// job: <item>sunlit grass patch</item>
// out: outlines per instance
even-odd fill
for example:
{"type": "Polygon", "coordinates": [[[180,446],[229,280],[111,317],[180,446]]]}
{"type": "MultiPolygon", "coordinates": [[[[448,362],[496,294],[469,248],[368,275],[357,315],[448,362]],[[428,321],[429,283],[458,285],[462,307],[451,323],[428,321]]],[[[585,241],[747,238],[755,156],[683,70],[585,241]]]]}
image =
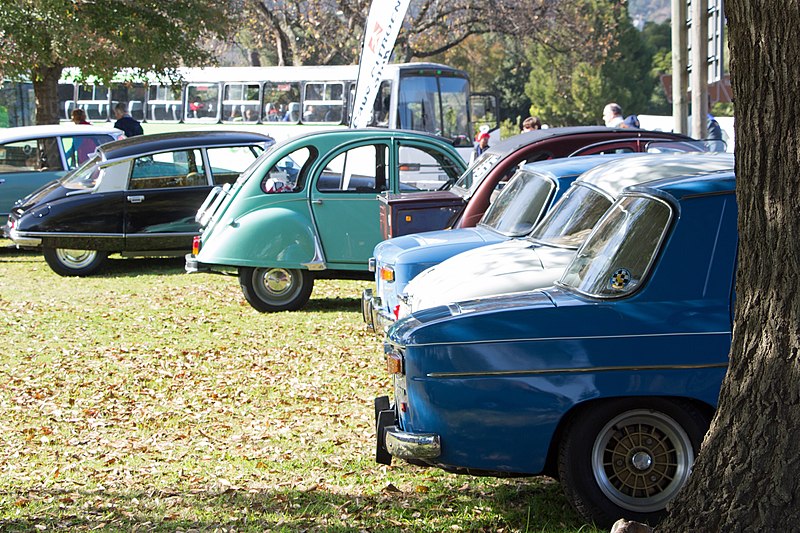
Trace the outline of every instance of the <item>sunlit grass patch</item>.
{"type": "Polygon", "coordinates": [[[381,356],[381,342],[362,327],[358,297],[366,282],[318,281],[307,309],[295,313],[258,314],[244,300],[235,277],[184,274],[180,260],[112,260],[102,275],[88,278],[63,278],[52,273],[38,254],[13,250],[0,240],[0,326],[4,332],[0,358],[0,531],[77,530],[122,531],[589,531],[569,508],[557,483],[547,479],[497,479],[460,476],[397,462],[391,468],[374,463],[373,397],[391,392],[381,356]]]}

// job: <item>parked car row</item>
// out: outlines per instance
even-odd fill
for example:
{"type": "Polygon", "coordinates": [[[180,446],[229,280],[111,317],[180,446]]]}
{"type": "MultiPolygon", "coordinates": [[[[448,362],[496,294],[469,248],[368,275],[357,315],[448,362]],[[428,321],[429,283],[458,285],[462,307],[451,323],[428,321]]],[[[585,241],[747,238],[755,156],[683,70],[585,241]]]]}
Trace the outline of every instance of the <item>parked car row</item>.
{"type": "Polygon", "coordinates": [[[71,168],[65,150],[58,155],[71,172],[14,203],[4,231],[19,246],[39,246],[51,268],[58,274],[84,276],[98,271],[109,253],[128,255],[185,255],[187,272],[236,272],[245,298],[259,312],[295,310],[307,304],[316,278],[375,279],[376,286],[362,294],[362,318],[385,339],[384,360],[393,379],[394,399],[376,397],[376,461],[388,464],[395,458],[466,474],[509,476],[552,475],[560,480],[569,499],[584,518],[604,526],[621,517],[654,522],[685,482],[716,403],[730,342],[737,235],[733,156],[700,152],[691,138],[669,133],[591,127],[553,129],[519,135],[492,148],[468,167],[448,140],[424,133],[375,129],[314,132],[275,144],[271,138],[253,133],[193,132],[144,136],[96,146],[90,158],[71,168]]]}

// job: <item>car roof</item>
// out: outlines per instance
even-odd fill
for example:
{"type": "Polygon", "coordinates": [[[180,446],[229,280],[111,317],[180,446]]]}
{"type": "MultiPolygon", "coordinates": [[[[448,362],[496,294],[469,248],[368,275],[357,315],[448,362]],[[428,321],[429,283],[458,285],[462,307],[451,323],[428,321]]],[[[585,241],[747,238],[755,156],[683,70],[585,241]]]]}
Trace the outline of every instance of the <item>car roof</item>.
{"type": "Polygon", "coordinates": [[[693,140],[689,137],[669,132],[658,132],[646,130],[625,128],[610,128],[603,126],[575,126],[573,127],[565,127],[549,128],[521,133],[490,146],[488,152],[505,156],[531,144],[553,138],[594,134],[602,134],[607,135],[606,139],[598,140],[598,142],[612,141],[617,139],[638,138],[650,138],[654,136],[677,140],[693,140]]]}
{"type": "Polygon", "coordinates": [[[111,142],[100,146],[98,150],[106,161],[121,159],[143,154],[199,146],[225,146],[243,144],[273,143],[273,139],[267,135],[251,132],[229,131],[215,131],[189,131],[142,135],[111,142]]]}
{"type": "Polygon", "coordinates": [[[616,160],[621,158],[647,155],[638,151],[637,153],[624,153],[600,154],[551,159],[532,162],[525,164],[522,168],[528,171],[551,175],[554,177],[581,174],[594,167],[610,161],[616,160]]]}
{"type": "Polygon", "coordinates": [[[659,153],[649,154],[645,153],[636,157],[614,160],[595,167],[582,174],[575,183],[588,183],[616,196],[625,188],[660,179],[680,176],[695,175],[734,169],[734,156],[730,153],[659,153]]]}
{"type": "Polygon", "coordinates": [[[434,139],[441,143],[454,147],[454,143],[451,139],[431,133],[421,131],[400,129],[391,129],[376,127],[369,127],[365,128],[351,128],[345,129],[339,128],[335,129],[311,131],[297,135],[281,141],[276,146],[278,147],[312,137],[316,137],[321,138],[334,136],[365,138],[371,135],[386,138],[395,138],[418,139],[423,138],[434,139]]]}
{"type": "Polygon", "coordinates": [[[5,128],[0,128],[0,142],[4,143],[35,138],[64,136],[111,134],[121,135],[123,131],[109,126],[81,125],[71,124],[45,125],[28,126],[5,128]]]}
{"type": "Polygon", "coordinates": [[[690,197],[696,197],[729,193],[734,193],[736,188],[735,171],[719,171],[700,175],[686,175],[660,179],[640,185],[628,187],[625,191],[630,192],[651,193],[656,190],[666,193],[678,200],[690,197]]]}

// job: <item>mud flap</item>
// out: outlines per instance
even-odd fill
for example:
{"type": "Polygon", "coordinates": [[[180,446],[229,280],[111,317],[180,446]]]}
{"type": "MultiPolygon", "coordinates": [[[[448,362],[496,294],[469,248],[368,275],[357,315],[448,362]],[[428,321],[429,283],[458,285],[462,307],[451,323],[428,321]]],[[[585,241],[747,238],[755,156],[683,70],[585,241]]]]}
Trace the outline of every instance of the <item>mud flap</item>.
{"type": "Polygon", "coordinates": [[[387,450],[385,444],[385,430],[387,427],[394,426],[396,422],[396,415],[394,410],[390,405],[388,395],[375,398],[374,402],[376,426],[376,452],[375,459],[377,463],[382,464],[390,465],[392,461],[392,457],[387,450]]]}

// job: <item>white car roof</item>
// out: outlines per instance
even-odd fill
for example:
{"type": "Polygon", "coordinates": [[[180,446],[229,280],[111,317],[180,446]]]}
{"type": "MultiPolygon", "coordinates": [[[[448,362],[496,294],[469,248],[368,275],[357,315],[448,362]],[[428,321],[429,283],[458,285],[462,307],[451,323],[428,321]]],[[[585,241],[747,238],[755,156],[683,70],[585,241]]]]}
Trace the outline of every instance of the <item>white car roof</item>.
{"type": "Polygon", "coordinates": [[[117,138],[124,133],[121,130],[108,126],[81,125],[69,124],[63,125],[43,125],[5,128],[0,128],[0,143],[4,143],[35,138],[82,135],[101,134],[109,134],[117,138]]]}

